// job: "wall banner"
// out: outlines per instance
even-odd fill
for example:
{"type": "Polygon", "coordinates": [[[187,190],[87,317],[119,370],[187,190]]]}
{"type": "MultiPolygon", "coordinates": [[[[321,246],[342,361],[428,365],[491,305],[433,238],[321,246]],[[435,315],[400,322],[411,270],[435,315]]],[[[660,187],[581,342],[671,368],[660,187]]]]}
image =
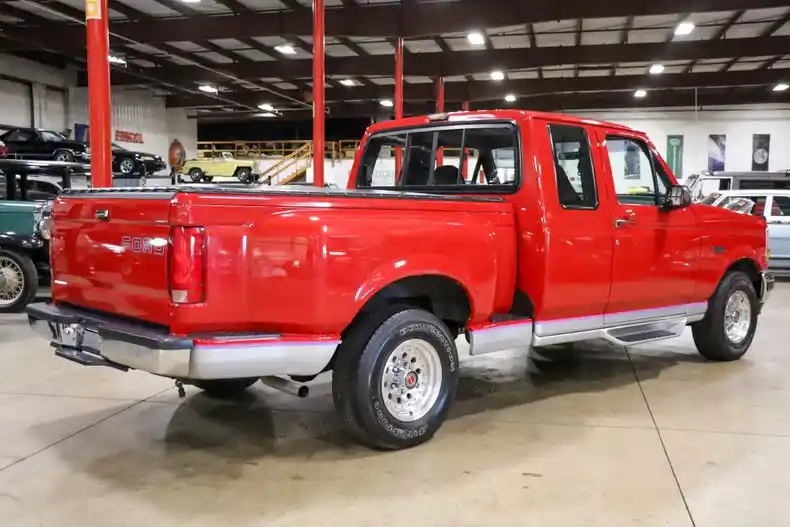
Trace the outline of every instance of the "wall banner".
{"type": "Polygon", "coordinates": [[[753,134],[752,165],[752,171],[768,171],[770,148],[770,134],[753,134]]]}
{"type": "Polygon", "coordinates": [[[678,181],[684,177],[683,171],[684,135],[667,135],[667,163],[670,170],[678,181]]]}
{"type": "Polygon", "coordinates": [[[724,171],[726,163],[726,135],[722,134],[710,134],[708,141],[708,170],[712,172],[717,171],[724,171]]]}

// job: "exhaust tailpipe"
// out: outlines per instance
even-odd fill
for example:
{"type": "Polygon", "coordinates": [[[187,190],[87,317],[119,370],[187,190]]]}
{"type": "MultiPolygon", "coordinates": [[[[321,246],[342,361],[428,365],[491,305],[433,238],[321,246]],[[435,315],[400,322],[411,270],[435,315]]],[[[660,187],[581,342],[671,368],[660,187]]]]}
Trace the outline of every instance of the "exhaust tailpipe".
{"type": "Polygon", "coordinates": [[[270,387],[300,398],[306,398],[309,394],[309,388],[307,385],[299,383],[277,376],[266,376],[261,378],[262,383],[270,387]]]}

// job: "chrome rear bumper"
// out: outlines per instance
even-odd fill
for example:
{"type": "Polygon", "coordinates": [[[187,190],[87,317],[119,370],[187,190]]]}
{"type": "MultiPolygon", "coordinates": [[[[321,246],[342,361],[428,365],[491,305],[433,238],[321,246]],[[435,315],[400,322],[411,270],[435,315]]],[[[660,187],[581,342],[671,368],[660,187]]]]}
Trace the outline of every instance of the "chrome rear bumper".
{"type": "Polygon", "coordinates": [[[229,335],[198,337],[180,337],[141,324],[131,323],[65,306],[38,303],[27,306],[29,325],[33,331],[48,340],[55,349],[57,355],[84,365],[105,366],[123,370],[134,369],[162,376],[183,379],[222,379],[279,375],[293,375],[310,376],[322,372],[331,359],[339,343],[338,339],[318,337],[295,338],[278,335],[229,335]]]}

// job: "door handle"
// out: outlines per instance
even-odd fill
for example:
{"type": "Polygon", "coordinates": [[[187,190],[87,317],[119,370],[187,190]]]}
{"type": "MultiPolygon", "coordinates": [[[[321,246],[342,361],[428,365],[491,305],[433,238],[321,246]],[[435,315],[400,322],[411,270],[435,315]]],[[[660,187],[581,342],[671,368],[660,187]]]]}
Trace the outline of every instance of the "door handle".
{"type": "Polygon", "coordinates": [[[619,228],[625,225],[632,224],[634,223],[634,220],[630,218],[617,218],[614,223],[615,227],[619,228]]]}
{"type": "Polygon", "coordinates": [[[95,217],[96,219],[105,221],[109,220],[110,216],[109,211],[108,209],[103,209],[99,210],[95,210],[95,217]]]}

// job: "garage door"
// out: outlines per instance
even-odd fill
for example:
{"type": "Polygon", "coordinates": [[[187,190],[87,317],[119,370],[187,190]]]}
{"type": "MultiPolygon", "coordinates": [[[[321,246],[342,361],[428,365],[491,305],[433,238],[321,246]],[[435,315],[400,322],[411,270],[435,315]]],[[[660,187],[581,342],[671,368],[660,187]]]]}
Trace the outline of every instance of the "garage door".
{"type": "Polygon", "coordinates": [[[42,96],[43,107],[39,113],[41,121],[41,128],[58,131],[62,131],[67,127],[66,120],[66,115],[65,94],[63,91],[47,88],[42,96]]]}
{"type": "Polygon", "coordinates": [[[0,124],[6,125],[25,126],[32,126],[31,101],[31,94],[29,85],[21,83],[0,79],[0,124]]]}

